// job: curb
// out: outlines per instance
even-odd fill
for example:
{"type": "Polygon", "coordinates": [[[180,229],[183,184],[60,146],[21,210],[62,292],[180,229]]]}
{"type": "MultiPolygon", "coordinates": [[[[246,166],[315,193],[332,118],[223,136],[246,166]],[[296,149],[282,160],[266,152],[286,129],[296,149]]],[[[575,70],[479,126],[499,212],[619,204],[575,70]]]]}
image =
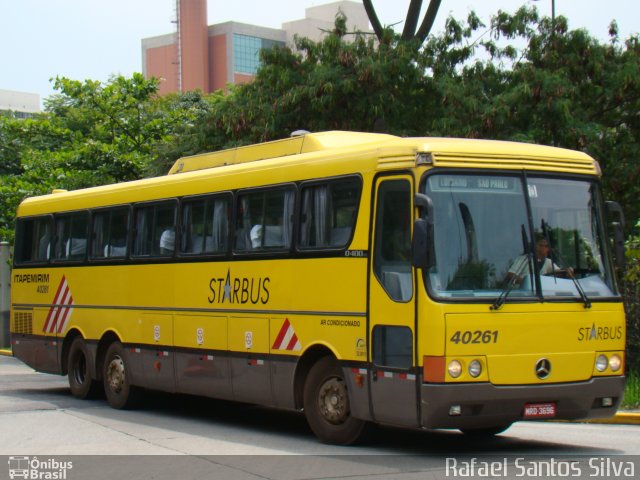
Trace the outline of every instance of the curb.
{"type": "Polygon", "coordinates": [[[617,413],[614,417],[609,418],[588,420],[587,423],[600,424],[606,424],[629,425],[640,425],[640,413],[630,412],[626,412],[622,411],[617,413]]]}
{"type": "Polygon", "coordinates": [[[13,356],[12,351],[11,349],[0,349],[0,356],[13,356]]]}

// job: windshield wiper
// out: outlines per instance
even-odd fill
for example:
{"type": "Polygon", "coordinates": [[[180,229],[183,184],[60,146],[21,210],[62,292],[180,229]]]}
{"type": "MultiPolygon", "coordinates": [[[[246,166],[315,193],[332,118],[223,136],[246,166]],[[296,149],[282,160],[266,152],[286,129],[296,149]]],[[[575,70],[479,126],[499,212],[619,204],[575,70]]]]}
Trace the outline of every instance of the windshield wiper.
{"type": "Polygon", "coordinates": [[[590,300],[583,289],[578,281],[575,277],[572,271],[568,270],[567,269],[567,274],[569,277],[573,282],[577,289],[584,304],[584,308],[589,309],[592,305],[590,300]]]}
{"type": "Polygon", "coordinates": [[[524,272],[525,268],[529,268],[530,276],[533,271],[531,267],[532,266],[533,256],[529,242],[527,237],[526,230],[523,223],[521,227],[522,238],[524,250],[526,257],[526,261],[522,261],[515,272],[511,275],[508,282],[503,289],[490,308],[491,311],[500,309],[504,304],[508,296],[520,281],[524,272]]]}
{"type": "MultiPolygon", "coordinates": [[[[489,310],[497,310],[501,308],[504,304],[508,296],[518,283],[518,280],[521,272],[519,269],[510,279],[507,284],[491,306],[489,310]]],[[[530,259],[522,264],[529,265],[530,259]]]]}
{"type": "MultiPolygon", "coordinates": [[[[567,277],[571,279],[583,302],[586,309],[591,308],[592,304],[579,282],[574,276],[572,268],[568,266],[568,262],[563,258],[559,251],[552,247],[549,232],[551,229],[550,225],[542,218],[541,225],[543,233],[549,245],[551,254],[552,268],[555,260],[557,260],[559,265],[564,272],[566,272],[567,277]]],[[[555,267],[553,273],[554,279],[556,276],[555,267]]]]}

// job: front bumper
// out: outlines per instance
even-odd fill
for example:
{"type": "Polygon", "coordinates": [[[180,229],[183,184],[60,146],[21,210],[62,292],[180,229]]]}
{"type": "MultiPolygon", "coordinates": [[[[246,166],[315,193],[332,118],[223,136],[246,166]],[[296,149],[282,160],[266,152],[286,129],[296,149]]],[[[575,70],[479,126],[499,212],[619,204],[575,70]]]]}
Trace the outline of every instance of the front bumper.
{"type": "Polygon", "coordinates": [[[510,425],[514,422],[523,420],[525,403],[556,403],[556,420],[574,420],[592,418],[606,418],[614,415],[622,400],[625,379],[622,375],[615,377],[597,377],[585,382],[564,384],[498,386],[486,383],[478,384],[421,384],[421,425],[426,428],[447,428],[476,429],[510,425]],[[614,399],[612,406],[603,407],[601,401],[605,397],[614,399]],[[460,406],[460,415],[450,415],[451,406],[460,406]]]}

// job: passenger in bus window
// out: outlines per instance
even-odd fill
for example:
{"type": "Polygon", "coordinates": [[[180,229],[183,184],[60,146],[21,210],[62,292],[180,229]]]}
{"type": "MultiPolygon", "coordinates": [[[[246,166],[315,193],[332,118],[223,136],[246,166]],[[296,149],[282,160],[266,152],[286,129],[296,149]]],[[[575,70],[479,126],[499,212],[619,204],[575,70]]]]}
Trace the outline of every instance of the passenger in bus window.
{"type": "Polygon", "coordinates": [[[263,225],[257,224],[252,227],[250,232],[251,248],[254,249],[258,249],[262,247],[263,225]]]}
{"type": "Polygon", "coordinates": [[[172,227],[163,231],[160,238],[160,253],[164,255],[168,255],[174,253],[175,243],[175,231],[172,227]]]}

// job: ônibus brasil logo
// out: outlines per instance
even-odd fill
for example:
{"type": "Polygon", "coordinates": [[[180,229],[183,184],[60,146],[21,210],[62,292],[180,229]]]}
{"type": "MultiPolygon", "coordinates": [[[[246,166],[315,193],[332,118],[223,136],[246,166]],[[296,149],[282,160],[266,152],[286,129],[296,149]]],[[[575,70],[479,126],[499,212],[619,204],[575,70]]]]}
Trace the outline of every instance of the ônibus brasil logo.
{"type": "Polygon", "coordinates": [[[37,480],[67,480],[67,472],[73,468],[73,462],[69,461],[60,461],[55,459],[49,458],[42,460],[37,457],[19,456],[10,456],[8,461],[9,477],[11,480],[18,478],[37,480]]]}

